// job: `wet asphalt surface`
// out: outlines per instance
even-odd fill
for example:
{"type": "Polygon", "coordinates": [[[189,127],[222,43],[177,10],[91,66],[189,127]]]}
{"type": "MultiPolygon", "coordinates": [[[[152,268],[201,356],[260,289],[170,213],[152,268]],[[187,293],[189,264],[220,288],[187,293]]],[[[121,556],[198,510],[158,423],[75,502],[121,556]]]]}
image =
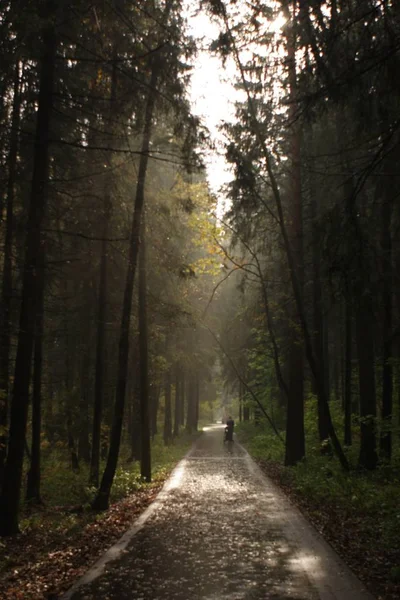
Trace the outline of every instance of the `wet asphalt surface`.
{"type": "Polygon", "coordinates": [[[302,542],[312,544],[315,534],[309,531],[309,526],[301,521],[300,529],[292,512],[293,508],[258,471],[254,463],[237,443],[222,443],[222,427],[214,427],[203,434],[190,454],[175,473],[161,502],[153,507],[152,513],[119,553],[118,558],[107,563],[101,574],[88,584],[80,587],[67,597],[76,600],[132,599],[137,600],[243,600],[272,600],[357,599],[371,598],[359,586],[359,582],[335,581],[342,565],[328,563],[325,574],[321,551],[314,548],[302,549],[302,542]]]}

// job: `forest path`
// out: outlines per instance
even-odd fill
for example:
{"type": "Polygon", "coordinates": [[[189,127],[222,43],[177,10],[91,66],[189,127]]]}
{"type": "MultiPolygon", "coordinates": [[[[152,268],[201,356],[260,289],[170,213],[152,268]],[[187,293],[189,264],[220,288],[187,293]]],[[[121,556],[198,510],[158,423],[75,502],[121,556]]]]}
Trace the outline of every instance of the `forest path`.
{"type": "Polygon", "coordinates": [[[213,426],[204,432],[185,459],[176,468],[161,494],[117,544],[64,596],[64,600],[108,600],[112,599],[153,600],[239,600],[243,599],[260,600],[373,600],[371,596],[314,529],[274,484],[265,477],[239,443],[222,443],[223,426],[213,426]]]}

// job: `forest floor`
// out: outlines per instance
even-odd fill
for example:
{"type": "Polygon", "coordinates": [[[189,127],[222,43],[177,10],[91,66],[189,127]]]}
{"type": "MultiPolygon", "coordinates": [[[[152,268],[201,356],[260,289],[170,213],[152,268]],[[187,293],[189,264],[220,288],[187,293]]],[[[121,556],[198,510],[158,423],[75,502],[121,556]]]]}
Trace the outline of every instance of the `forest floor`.
{"type": "Polygon", "coordinates": [[[150,484],[140,485],[132,494],[128,491],[138,485],[137,463],[119,470],[114,485],[118,494],[107,511],[96,514],[89,509],[86,484],[88,474],[83,468],[78,475],[56,460],[47,460],[42,477],[44,493],[48,501],[43,506],[30,511],[24,508],[21,517],[21,533],[14,537],[0,539],[0,600],[55,600],[101,556],[131,525],[155,498],[177,462],[184,456],[197,436],[184,436],[166,449],[158,440],[153,445],[154,481],[150,484]]]}
{"type": "Polygon", "coordinates": [[[0,599],[5,600],[54,600],[91,566],[129,527],[135,519],[154,499],[163,483],[161,479],[155,486],[138,491],[126,498],[112,505],[107,512],[98,514],[90,512],[74,512],[64,508],[44,509],[36,514],[36,525],[26,529],[18,536],[0,540],[0,599]]]}

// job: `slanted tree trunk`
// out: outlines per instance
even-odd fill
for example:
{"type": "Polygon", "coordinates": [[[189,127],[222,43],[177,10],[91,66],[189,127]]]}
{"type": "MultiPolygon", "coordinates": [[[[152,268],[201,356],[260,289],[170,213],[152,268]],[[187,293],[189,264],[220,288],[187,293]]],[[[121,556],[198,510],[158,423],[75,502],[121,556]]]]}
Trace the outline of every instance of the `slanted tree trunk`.
{"type": "Polygon", "coordinates": [[[29,389],[36,322],[38,287],[37,269],[40,250],[41,232],[46,205],[46,185],[48,180],[50,119],[52,114],[55,58],[57,42],[55,30],[55,4],[50,0],[46,3],[44,16],[46,24],[43,33],[44,52],[41,61],[38,107],[34,149],[34,162],[29,210],[27,224],[19,327],[10,420],[9,441],[2,493],[0,499],[0,535],[10,535],[18,532],[18,519],[29,397],[29,389]]]}
{"type": "MultiPolygon", "coordinates": [[[[159,70],[159,66],[156,55],[153,60],[147,103],[145,113],[143,135],[139,165],[134,211],[131,230],[128,257],[128,264],[121,320],[119,345],[117,385],[115,398],[113,422],[111,431],[109,451],[106,466],[98,492],[92,504],[93,509],[104,510],[108,508],[110,494],[118,461],[122,429],[125,400],[129,351],[129,336],[133,290],[139,247],[139,241],[144,201],[144,194],[154,110],[159,70]]],[[[169,2],[165,10],[169,12],[170,6],[169,2]]]]}
{"type": "Polygon", "coordinates": [[[13,98],[13,105],[11,125],[10,144],[8,163],[7,197],[6,214],[6,223],[4,247],[3,274],[1,294],[0,325],[0,491],[2,486],[7,447],[7,435],[9,400],[9,383],[10,375],[9,371],[11,328],[12,275],[12,249],[15,182],[16,176],[18,145],[19,138],[18,134],[20,119],[20,79],[19,74],[20,64],[18,60],[15,68],[13,98]]]}
{"type": "MultiPolygon", "coordinates": [[[[99,483],[99,475],[101,432],[101,426],[103,405],[105,372],[105,359],[106,327],[107,275],[107,253],[109,225],[111,214],[111,172],[110,168],[106,178],[103,200],[103,226],[101,246],[101,257],[98,294],[96,355],[95,366],[95,385],[92,434],[92,450],[89,481],[91,485],[98,487],[99,483]]],[[[113,60],[112,69],[111,82],[110,105],[107,123],[108,129],[112,128],[113,109],[115,109],[117,82],[116,60],[113,60]]],[[[108,157],[108,167],[112,166],[108,157]]]]}
{"type": "Polygon", "coordinates": [[[163,436],[164,442],[167,446],[171,442],[172,438],[172,426],[171,403],[171,373],[169,369],[165,376],[165,384],[164,391],[165,403],[164,426],[163,436]]]}
{"type": "Polygon", "coordinates": [[[141,237],[141,243],[139,257],[139,355],[140,377],[140,414],[141,436],[141,475],[146,481],[151,482],[151,454],[150,431],[149,397],[148,354],[148,338],[147,315],[147,294],[146,259],[146,233],[145,222],[143,218],[141,237]]]}
{"type": "Polygon", "coordinates": [[[260,145],[264,159],[265,165],[276,207],[280,229],[289,266],[291,282],[295,299],[299,321],[304,338],[306,355],[311,370],[316,382],[316,390],[325,404],[329,435],[336,454],[344,470],[349,470],[349,463],[339,441],[331,418],[328,400],[324,389],[323,376],[320,372],[315,358],[309,329],[306,318],[304,307],[301,282],[297,274],[295,257],[290,242],[282,203],[281,194],[274,171],[272,157],[267,145],[258,121],[255,105],[251,95],[245,72],[229,23],[225,9],[222,13],[227,33],[232,46],[234,57],[240,73],[242,82],[247,98],[247,104],[255,134],[260,145]]]}

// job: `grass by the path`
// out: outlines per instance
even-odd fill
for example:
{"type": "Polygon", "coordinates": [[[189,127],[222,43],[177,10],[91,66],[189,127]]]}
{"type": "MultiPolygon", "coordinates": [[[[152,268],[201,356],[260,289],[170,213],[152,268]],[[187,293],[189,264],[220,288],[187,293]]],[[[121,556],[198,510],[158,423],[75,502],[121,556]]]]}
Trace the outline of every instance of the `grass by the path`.
{"type": "MultiPolygon", "coordinates": [[[[303,511],[322,535],[328,540],[357,575],[370,589],[377,599],[394,600],[400,598],[400,457],[396,455],[391,466],[381,466],[374,472],[361,472],[355,469],[348,473],[343,472],[334,457],[320,455],[313,436],[307,437],[308,449],[307,460],[295,467],[287,468],[283,467],[283,448],[274,434],[260,426],[256,429],[253,423],[242,423],[237,428],[238,438],[263,469],[303,511]]],[[[351,465],[357,465],[357,445],[347,450],[351,465]]]]}
{"type": "Polygon", "coordinates": [[[112,503],[110,509],[102,513],[93,513],[88,506],[95,491],[88,487],[88,467],[82,464],[78,473],[71,471],[66,461],[67,453],[62,450],[47,457],[44,463],[42,489],[44,506],[32,511],[23,506],[20,535],[10,538],[0,539],[0,597],[4,600],[51,600],[57,598],[126,531],[134,520],[153,500],[176,463],[185,455],[198,435],[182,435],[166,448],[160,439],[156,438],[152,445],[153,481],[149,485],[140,480],[138,463],[129,463],[122,455],[112,494],[112,503]]]}

